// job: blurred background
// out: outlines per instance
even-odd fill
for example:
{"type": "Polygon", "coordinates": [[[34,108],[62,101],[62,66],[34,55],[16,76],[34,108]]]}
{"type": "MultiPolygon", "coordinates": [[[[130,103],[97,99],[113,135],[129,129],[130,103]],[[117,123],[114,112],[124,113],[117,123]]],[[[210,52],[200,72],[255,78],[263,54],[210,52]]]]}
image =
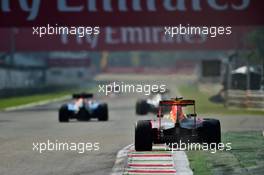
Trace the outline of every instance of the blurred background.
{"type": "Polygon", "coordinates": [[[98,93],[98,85],[114,82],[160,84],[165,84],[170,91],[169,97],[181,96],[196,100],[198,116],[220,119],[222,127],[222,142],[232,142],[232,150],[214,154],[200,151],[187,153],[194,175],[215,174],[264,174],[264,79],[264,54],[263,1],[210,1],[176,1],[164,1],[158,5],[156,1],[134,1],[84,1],[77,0],[69,2],[69,7],[84,5],[83,11],[76,13],[61,11],[57,7],[59,1],[42,1],[38,16],[32,21],[28,21],[31,1],[14,1],[2,0],[0,4],[0,174],[18,175],[22,174],[58,174],[73,175],[96,174],[101,175],[110,173],[115,162],[117,152],[134,141],[134,125],[137,120],[155,118],[153,114],[142,117],[135,114],[136,100],[149,97],[142,94],[115,94],[109,97],[98,93]],[[72,122],[64,124],[58,122],[58,110],[62,104],[71,102],[71,93],[84,92],[94,92],[95,98],[109,104],[109,121],[72,122]],[[72,142],[100,142],[100,151],[81,154],[70,152],[48,152],[41,154],[32,151],[32,143],[37,141],[46,143],[47,139],[72,142]],[[164,25],[177,25],[181,23],[197,26],[214,26],[223,25],[232,27],[232,35],[222,35],[212,38],[207,35],[176,35],[172,38],[165,36],[164,25]],[[49,23],[54,24],[79,26],[92,25],[100,25],[100,34],[81,37],[77,35],[47,35],[40,37],[32,34],[32,26],[45,26],[49,23]]]}
{"type": "MultiPolygon", "coordinates": [[[[31,95],[37,93],[43,93],[74,88],[84,86],[92,82],[98,74],[106,73],[119,74],[172,74],[195,75],[197,83],[210,83],[222,86],[220,94],[225,100],[228,100],[228,90],[252,90],[252,93],[263,91],[263,84],[264,50],[263,46],[264,32],[262,27],[245,27],[239,26],[232,29],[233,33],[229,36],[219,36],[215,39],[205,35],[183,36],[178,35],[174,38],[168,38],[162,34],[162,27],[127,27],[113,28],[109,27],[101,28],[101,34],[97,36],[88,36],[84,39],[77,36],[69,36],[65,41],[65,36],[47,36],[40,38],[31,35],[31,30],[28,28],[9,28],[1,29],[1,34],[0,71],[1,76],[0,87],[0,97],[8,97],[20,95],[31,95]],[[158,28],[160,32],[153,32],[158,28]]],[[[241,94],[242,91],[235,91],[241,94]]]]}

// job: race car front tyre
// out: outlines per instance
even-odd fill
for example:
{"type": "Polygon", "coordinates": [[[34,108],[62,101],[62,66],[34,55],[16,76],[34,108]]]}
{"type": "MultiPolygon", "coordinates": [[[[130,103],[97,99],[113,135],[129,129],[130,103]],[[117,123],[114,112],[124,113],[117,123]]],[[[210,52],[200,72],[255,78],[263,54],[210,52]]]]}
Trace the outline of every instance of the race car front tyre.
{"type": "Polygon", "coordinates": [[[98,116],[98,120],[101,121],[107,121],[108,119],[108,105],[104,103],[105,104],[101,104],[98,109],[98,114],[99,112],[98,116]]]}
{"type": "Polygon", "coordinates": [[[135,150],[138,151],[150,151],[152,150],[153,134],[151,124],[151,122],[146,120],[142,120],[137,122],[135,128],[135,150]]]}
{"type": "Polygon", "coordinates": [[[149,109],[149,105],[146,100],[138,100],[136,103],[136,114],[139,115],[146,115],[148,113],[149,109]]]}
{"type": "Polygon", "coordinates": [[[203,121],[202,135],[201,133],[203,143],[212,144],[212,147],[214,147],[214,145],[218,145],[221,141],[221,128],[220,121],[216,119],[205,119],[204,123],[203,121]]]}
{"type": "Polygon", "coordinates": [[[59,122],[69,122],[69,113],[67,105],[63,105],[59,110],[59,122]]]}

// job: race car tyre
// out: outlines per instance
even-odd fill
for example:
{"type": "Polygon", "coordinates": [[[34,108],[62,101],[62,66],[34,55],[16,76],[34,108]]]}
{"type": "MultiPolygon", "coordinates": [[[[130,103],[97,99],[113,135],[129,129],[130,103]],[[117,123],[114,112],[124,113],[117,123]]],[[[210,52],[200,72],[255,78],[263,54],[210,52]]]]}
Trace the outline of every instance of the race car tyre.
{"type": "Polygon", "coordinates": [[[69,113],[67,105],[63,105],[59,110],[59,122],[69,122],[69,113]]]}
{"type": "Polygon", "coordinates": [[[78,115],[77,120],[84,121],[89,121],[91,117],[90,116],[89,112],[84,108],[81,108],[79,112],[78,111],[78,115]]]}
{"type": "Polygon", "coordinates": [[[202,133],[201,135],[203,143],[212,144],[212,146],[213,148],[216,143],[216,145],[219,144],[221,141],[221,128],[220,121],[216,119],[205,119],[205,121],[203,123],[202,133]]]}
{"type": "Polygon", "coordinates": [[[152,132],[151,122],[146,120],[142,120],[137,122],[135,128],[135,150],[138,151],[151,151],[152,149],[153,133],[152,132]]]}
{"type": "Polygon", "coordinates": [[[101,104],[98,109],[98,120],[101,121],[107,121],[108,119],[108,105],[104,103],[105,104],[101,104]]]}
{"type": "Polygon", "coordinates": [[[139,115],[146,115],[148,113],[149,109],[149,105],[146,100],[138,100],[136,103],[136,114],[139,115]]]}

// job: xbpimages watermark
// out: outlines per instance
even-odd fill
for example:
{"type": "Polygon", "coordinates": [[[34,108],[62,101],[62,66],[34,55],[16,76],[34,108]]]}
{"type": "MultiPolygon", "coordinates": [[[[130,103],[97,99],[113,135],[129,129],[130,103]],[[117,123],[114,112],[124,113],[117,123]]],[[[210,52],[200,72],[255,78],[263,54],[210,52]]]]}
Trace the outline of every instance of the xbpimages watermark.
{"type": "Polygon", "coordinates": [[[232,148],[232,143],[195,143],[183,142],[180,140],[179,142],[171,143],[166,144],[166,151],[173,151],[171,152],[178,151],[189,151],[187,150],[193,151],[191,150],[197,151],[195,150],[209,151],[214,154],[215,153],[218,151],[230,151],[232,148]]]}
{"type": "Polygon", "coordinates": [[[107,96],[108,95],[112,93],[141,93],[145,95],[149,95],[152,93],[158,93],[156,92],[164,93],[166,90],[166,85],[162,84],[144,84],[146,83],[138,84],[127,84],[123,82],[114,82],[110,84],[99,84],[98,87],[98,92],[101,93],[102,93],[107,96]]]}
{"type": "Polygon", "coordinates": [[[48,140],[45,142],[33,142],[32,145],[32,149],[33,151],[41,153],[48,152],[59,151],[57,152],[65,151],[78,152],[76,153],[82,154],[88,152],[95,151],[99,151],[100,149],[100,143],[96,142],[92,143],[93,142],[61,142],[57,140],[53,141],[48,140]]]}

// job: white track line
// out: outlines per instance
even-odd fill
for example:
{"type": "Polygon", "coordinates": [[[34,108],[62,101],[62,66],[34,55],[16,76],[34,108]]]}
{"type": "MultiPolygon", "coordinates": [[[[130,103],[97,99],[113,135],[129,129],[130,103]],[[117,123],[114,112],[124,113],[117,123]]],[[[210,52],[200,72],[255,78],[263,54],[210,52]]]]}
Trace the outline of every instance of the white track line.
{"type": "Polygon", "coordinates": [[[133,144],[129,145],[125,147],[117,153],[117,155],[115,163],[112,169],[112,171],[111,175],[122,175],[124,171],[126,165],[127,157],[128,153],[131,148],[132,146],[133,148],[133,144]]]}
{"type": "Polygon", "coordinates": [[[30,103],[24,105],[20,105],[18,106],[5,108],[3,111],[9,112],[12,111],[24,109],[37,106],[44,105],[51,103],[60,101],[67,100],[71,98],[71,96],[67,95],[62,97],[61,97],[48,100],[44,100],[36,102],[30,103]]]}

